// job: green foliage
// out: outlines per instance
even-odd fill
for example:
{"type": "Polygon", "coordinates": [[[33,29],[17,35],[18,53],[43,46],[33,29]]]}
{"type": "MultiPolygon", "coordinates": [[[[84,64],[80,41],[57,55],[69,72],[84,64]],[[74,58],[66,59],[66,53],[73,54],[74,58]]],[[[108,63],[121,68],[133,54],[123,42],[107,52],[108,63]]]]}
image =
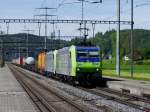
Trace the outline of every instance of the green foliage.
{"type": "Polygon", "coordinates": [[[138,65],[150,65],[150,60],[139,60],[137,61],[133,62],[138,65]]]}
{"type": "Polygon", "coordinates": [[[92,44],[100,46],[103,51],[104,54],[106,54],[112,51],[112,45],[111,41],[112,43],[111,34],[115,31],[111,30],[113,31],[105,32],[107,33],[103,34],[100,32],[97,33],[94,38],[91,39],[92,44]]]}
{"type": "MultiPolygon", "coordinates": [[[[134,78],[131,78],[131,67],[130,63],[123,63],[122,61],[121,66],[121,77],[124,78],[139,80],[141,80],[150,81],[150,68],[149,70],[150,66],[150,60],[144,60],[142,61],[135,61],[138,63],[134,63],[134,67],[133,65],[134,71],[133,69],[134,73],[134,78]]],[[[112,63],[110,63],[110,60],[103,60],[103,67],[102,72],[103,70],[103,75],[114,77],[117,77],[116,73],[115,60],[112,60],[112,63]]]]}
{"type": "MultiPolygon", "coordinates": [[[[138,60],[145,59],[143,60],[150,59],[150,46],[149,48],[150,42],[150,30],[139,29],[135,29],[134,32],[133,44],[134,46],[134,59],[136,60],[138,60]]],[[[112,31],[106,31],[104,34],[100,32],[96,33],[95,37],[93,38],[88,38],[87,41],[88,45],[97,45],[101,47],[103,55],[106,56],[112,54],[113,58],[115,57],[116,53],[116,31],[114,30],[110,30],[112,31]]],[[[17,50],[19,45],[20,44],[14,42],[23,42],[20,45],[22,53],[23,52],[25,52],[26,42],[26,40],[27,34],[25,34],[21,33],[22,34],[1,35],[0,38],[3,38],[3,41],[6,42],[13,42],[15,43],[4,43],[4,48],[17,48],[17,50]]],[[[51,50],[58,49],[66,46],[75,45],[82,45],[83,43],[83,39],[79,38],[75,38],[70,41],[58,39],[54,40],[55,39],[47,39],[47,45],[48,51],[51,50]]],[[[129,57],[130,57],[130,30],[126,29],[121,31],[120,46],[120,51],[122,60],[125,55],[129,57]]],[[[46,37],[42,36],[40,37],[36,35],[33,35],[29,34],[29,49],[31,52],[35,52],[36,50],[40,48],[40,49],[44,48],[44,38],[46,37]]],[[[4,52],[12,52],[8,50],[4,52]]]]}
{"type": "MultiPolygon", "coordinates": [[[[19,56],[19,49],[20,47],[21,56],[25,57],[26,55],[26,46],[27,46],[26,42],[27,38],[27,34],[23,33],[19,33],[21,34],[14,34],[4,35],[0,35],[0,39],[4,40],[3,41],[4,55],[6,61],[10,61],[12,56],[14,59],[14,56],[17,57],[19,56]]],[[[40,50],[44,50],[44,42],[45,38],[44,36],[40,36],[40,37],[36,35],[29,34],[28,39],[29,39],[28,44],[29,52],[29,56],[35,56],[37,52],[42,51],[40,50]]],[[[65,46],[68,46],[69,41],[68,43],[66,40],[52,39],[47,39],[47,45],[48,51],[61,48],[65,46]]]]}
{"type": "MultiPolygon", "coordinates": [[[[134,52],[134,60],[146,59],[150,59],[150,30],[139,29],[135,29],[133,33],[134,34],[133,38],[134,52]]],[[[91,39],[89,39],[93,44],[98,45],[102,48],[104,56],[105,55],[111,53],[113,57],[115,57],[116,49],[116,31],[114,30],[110,30],[112,31],[108,31],[103,34],[99,32],[95,35],[95,38],[91,39]]],[[[120,51],[121,57],[122,59],[125,55],[130,57],[130,38],[131,34],[130,30],[126,29],[127,30],[122,30],[120,34],[121,35],[120,40],[120,51]]]]}

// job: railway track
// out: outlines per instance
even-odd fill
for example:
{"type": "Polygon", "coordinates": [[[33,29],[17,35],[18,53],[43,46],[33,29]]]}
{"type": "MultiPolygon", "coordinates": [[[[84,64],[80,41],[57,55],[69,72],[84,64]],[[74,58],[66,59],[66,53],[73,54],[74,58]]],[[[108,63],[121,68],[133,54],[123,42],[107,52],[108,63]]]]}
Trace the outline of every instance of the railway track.
{"type": "Polygon", "coordinates": [[[108,100],[112,100],[128,106],[141,110],[146,112],[150,112],[150,100],[143,98],[139,96],[134,96],[134,95],[122,93],[118,91],[107,88],[102,88],[98,87],[93,89],[90,89],[79,87],[80,89],[90,92],[99,96],[101,96],[107,99],[108,100]]]}
{"type": "Polygon", "coordinates": [[[87,107],[76,102],[76,100],[71,99],[65,96],[61,95],[61,93],[57,93],[57,91],[53,90],[52,89],[52,88],[44,86],[33,77],[25,74],[24,72],[16,68],[14,70],[13,66],[9,65],[9,67],[13,73],[16,78],[27,92],[33,101],[41,112],[94,112],[91,108],[87,107]]]}
{"type": "Polygon", "coordinates": [[[149,99],[139,96],[127,93],[125,93],[115,90],[108,88],[101,88],[99,87],[96,89],[104,91],[114,94],[115,94],[121,97],[122,96],[129,98],[126,100],[134,100],[145,103],[145,104],[149,104],[149,108],[150,106],[150,99],[149,99]]]}
{"type": "MultiPolygon", "coordinates": [[[[91,89],[80,87],[76,87],[90,93],[94,94],[98,96],[100,96],[104,98],[109,101],[110,99],[110,101],[114,101],[127,106],[133,108],[141,110],[141,111],[150,112],[150,101],[149,99],[145,99],[145,98],[129,94],[122,93],[118,91],[106,88],[101,88],[99,87],[91,89]]],[[[90,110],[80,105],[81,106],[81,110],[84,111],[88,112],[90,110]],[[83,110],[86,109],[88,110],[83,110]]],[[[78,107],[79,107],[79,105],[75,105],[78,107]]],[[[67,98],[63,98],[63,100],[65,99],[67,98]]],[[[106,108],[108,106],[107,104],[106,108]]],[[[24,72],[23,74],[25,75],[24,72]]],[[[54,94],[56,94],[55,92],[54,94]]],[[[107,108],[106,110],[108,110],[107,108]]],[[[45,110],[44,112],[46,112],[45,110]]]]}

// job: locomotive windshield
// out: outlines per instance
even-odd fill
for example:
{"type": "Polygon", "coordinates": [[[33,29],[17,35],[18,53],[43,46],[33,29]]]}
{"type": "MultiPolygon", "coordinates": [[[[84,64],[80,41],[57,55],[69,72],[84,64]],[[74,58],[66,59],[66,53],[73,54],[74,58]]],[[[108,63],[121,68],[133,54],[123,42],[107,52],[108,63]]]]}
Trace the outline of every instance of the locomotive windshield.
{"type": "Polygon", "coordinates": [[[95,50],[91,49],[93,50],[89,49],[77,49],[76,54],[77,63],[78,62],[88,62],[86,61],[91,62],[99,62],[100,60],[100,54],[98,49],[93,49],[95,50]]]}
{"type": "Polygon", "coordinates": [[[97,51],[77,51],[77,57],[80,58],[94,58],[99,57],[99,52],[97,51]]]}
{"type": "Polygon", "coordinates": [[[99,57],[99,52],[97,51],[89,51],[89,54],[88,54],[90,58],[93,57],[91,58],[95,57],[99,57]]]}
{"type": "Polygon", "coordinates": [[[86,58],[88,56],[88,52],[86,51],[77,51],[77,57],[80,58],[86,58]]]}

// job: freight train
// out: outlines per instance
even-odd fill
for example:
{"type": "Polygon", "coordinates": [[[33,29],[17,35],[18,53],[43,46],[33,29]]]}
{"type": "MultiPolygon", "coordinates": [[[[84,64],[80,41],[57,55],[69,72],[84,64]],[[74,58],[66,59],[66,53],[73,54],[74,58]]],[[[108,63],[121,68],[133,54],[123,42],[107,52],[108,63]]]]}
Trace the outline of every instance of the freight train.
{"type": "MultiPolygon", "coordinates": [[[[27,68],[28,69],[32,69],[30,70],[38,72],[41,74],[49,77],[53,77],[61,80],[66,81],[73,84],[94,84],[101,80],[102,76],[101,63],[100,52],[100,48],[96,46],[88,46],[90,47],[84,46],[77,46],[71,45],[73,46],[63,48],[61,49],[48,52],[42,52],[38,53],[37,57],[34,61],[34,59],[31,59],[31,57],[25,60],[25,63],[22,62],[23,59],[20,59],[21,63],[14,63],[16,64],[27,68]],[[32,63],[29,62],[32,61],[32,63]]],[[[15,62],[14,60],[13,63],[15,62]]]]}

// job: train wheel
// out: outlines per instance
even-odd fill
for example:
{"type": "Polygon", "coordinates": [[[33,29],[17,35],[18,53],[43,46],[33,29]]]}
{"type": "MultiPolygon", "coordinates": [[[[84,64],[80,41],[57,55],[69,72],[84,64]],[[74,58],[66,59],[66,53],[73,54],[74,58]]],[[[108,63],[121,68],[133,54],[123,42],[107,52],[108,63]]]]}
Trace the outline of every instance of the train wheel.
{"type": "Polygon", "coordinates": [[[75,82],[75,78],[73,77],[68,77],[68,83],[73,86],[77,86],[77,84],[75,82]]]}

